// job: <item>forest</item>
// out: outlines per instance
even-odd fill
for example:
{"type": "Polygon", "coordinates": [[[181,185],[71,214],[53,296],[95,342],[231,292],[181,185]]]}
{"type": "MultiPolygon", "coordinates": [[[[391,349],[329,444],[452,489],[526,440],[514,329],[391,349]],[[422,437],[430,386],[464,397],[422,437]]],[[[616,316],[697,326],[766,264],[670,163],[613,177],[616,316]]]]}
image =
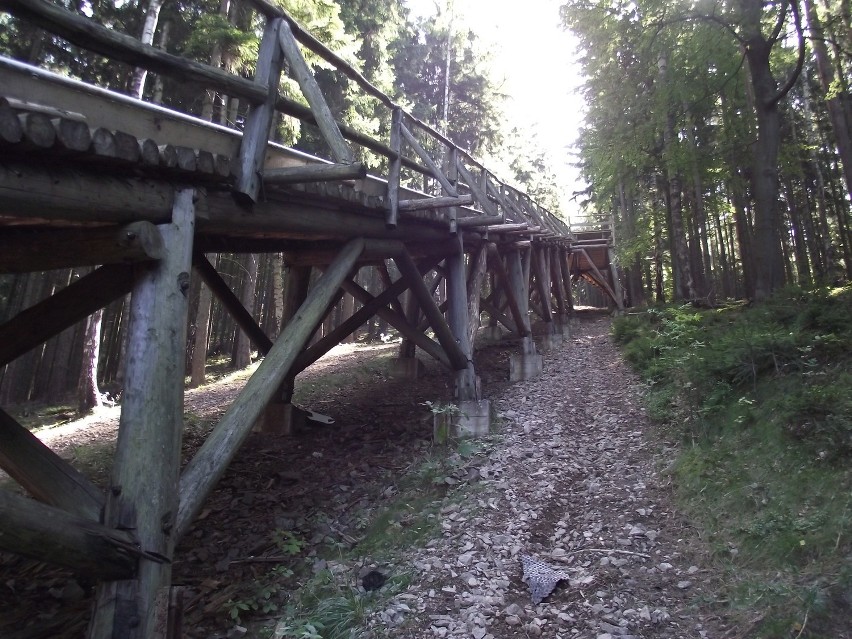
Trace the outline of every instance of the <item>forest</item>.
{"type": "MultiPolygon", "coordinates": [[[[806,287],[839,284],[852,277],[849,188],[852,183],[849,83],[852,72],[852,12],[847,0],[695,2],[566,2],[553,21],[576,35],[577,50],[562,53],[576,60],[584,76],[585,120],[578,142],[579,164],[587,188],[569,198],[531,135],[509,127],[502,114],[501,75],[474,26],[453,21],[453,2],[436,2],[433,19],[414,18],[402,0],[276,0],[278,4],[375,85],[417,117],[443,131],[457,144],[486,159],[503,177],[564,216],[615,222],[619,270],[629,306],[676,301],[709,307],[728,299],[763,300],[788,284],[806,287]]],[[[248,76],[257,52],[261,25],[241,0],[56,0],[63,7],[170,52],[248,76]]],[[[115,303],[0,370],[0,404],[11,405],[61,400],[73,402],[80,411],[120,396],[127,302],[115,303]]],[[[239,129],[247,106],[221,93],[201,91],[90,53],[5,14],[0,14],[0,53],[239,129]]],[[[190,385],[202,384],[210,365],[241,369],[252,360],[250,344],[221,305],[193,278],[186,363],[190,385]]],[[[280,328],[285,262],[282,254],[215,254],[209,258],[264,329],[273,337],[280,328]]],[[[335,115],[359,131],[385,139],[389,125],[372,102],[335,77],[319,58],[308,58],[335,115]]],[[[0,276],[0,321],[4,321],[86,274],[82,269],[0,276]]],[[[282,115],[273,134],[277,141],[320,156],[324,153],[318,131],[282,115]]],[[[351,313],[357,302],[346,295],[320,332],[351,313]]],[[[354,339],[378,340],[387,329],[374,319],[354,339]]],[[[361,284],[377,291],[384,273],[364,268],[361,284]]],[[[284,78],[280,91],[301,100],[295,81],[284,78]]],[[[377,169],[382,159],[364,156],[363,161],[377,169]]]]}

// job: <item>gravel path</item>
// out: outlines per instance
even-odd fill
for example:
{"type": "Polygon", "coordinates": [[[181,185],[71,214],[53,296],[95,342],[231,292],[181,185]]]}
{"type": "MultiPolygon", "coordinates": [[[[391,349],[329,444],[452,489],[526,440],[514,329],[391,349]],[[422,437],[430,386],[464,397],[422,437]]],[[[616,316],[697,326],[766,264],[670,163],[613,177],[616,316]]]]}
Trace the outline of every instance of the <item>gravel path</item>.
{"type": "Polygon", "coordinates": [[[723,621],[705,609],[712,596],[712,572],[702,565],[702,548],[694,541],[698,536],[673,509],[664,470],[674,453],[654,438],[640,401],[641,387],[624,363],[609,337],[609,318],[594,316],[580,320],[569,343],[545,355],[545,373],[541,378],[513,385],[491,399],[505,422],[504,438],[478,468],[482,479],[467,500],[443,508],[443,536],[410,556],[413,584],[371,619],[375,627],[393,627],[390,637],[471,637],[478,639],[533,637],[609,639],[615,637],[726,637],[723,621]],[[522,577],[521,557],[534,556],[562,573],[557,589],[536,606],[522,577]]]}

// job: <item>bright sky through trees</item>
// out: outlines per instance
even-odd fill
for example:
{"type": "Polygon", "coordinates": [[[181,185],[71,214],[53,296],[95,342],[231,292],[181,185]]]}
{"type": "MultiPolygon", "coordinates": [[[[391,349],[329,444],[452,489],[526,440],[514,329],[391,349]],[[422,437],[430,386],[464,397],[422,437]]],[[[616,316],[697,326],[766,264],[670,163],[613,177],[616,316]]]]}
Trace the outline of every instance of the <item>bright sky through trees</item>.
{"type": "MultiPolygon", "coordinates": [[[[503,90],[510,97],[505,108],[510,125],[535,134],[540,145],[550,154],[553,167],[562,182],[567,195],[578,189],[578,171],[571,165],[575,161],[573,148],[583,117],[583,101],[577,90],[580,85],[579,67],[573,63],[576,44],[571,34],[562,29],[559,18],[560,0],[531,0],[521,3],[498,0],[405,0],[415,16],[432,16],[448,2],[453,2],[459,25],[472,29],[493,52],[496,75],[505,79],[503,90]]],[[[564,200],[570,215],[574,206],[564,200]]]]}

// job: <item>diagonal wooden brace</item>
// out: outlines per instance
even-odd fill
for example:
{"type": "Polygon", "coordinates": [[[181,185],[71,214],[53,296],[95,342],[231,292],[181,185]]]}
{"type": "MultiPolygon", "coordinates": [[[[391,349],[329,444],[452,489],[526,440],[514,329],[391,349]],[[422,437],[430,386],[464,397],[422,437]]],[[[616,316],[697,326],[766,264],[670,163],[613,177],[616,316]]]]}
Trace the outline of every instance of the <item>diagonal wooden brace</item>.
{"type": "Polygon", "coordinates": [[[302,91],[310,106],[323,137],[328,144],[336,161],[345,164],[350,164],[354,162],[354,155],[341,133],[327,104],[320,88],[309,68],[288,23],[284,22],[281,26],[279,37],[280,46],[302,91]]]}
{"type": "Polygon", "coordinates": [[[178,511],[175,534],[178,539],[186,532],[205,500],[225,471],[254,425],[279,388],[316,327],[317,323],[364,250],[364,241],[359,238],[349,241],[309,292],[307,298],[284,329],[266,357],[246,384],[239,396],[233,403],[184,470],[180,479],[180,505],[178,511]]]}

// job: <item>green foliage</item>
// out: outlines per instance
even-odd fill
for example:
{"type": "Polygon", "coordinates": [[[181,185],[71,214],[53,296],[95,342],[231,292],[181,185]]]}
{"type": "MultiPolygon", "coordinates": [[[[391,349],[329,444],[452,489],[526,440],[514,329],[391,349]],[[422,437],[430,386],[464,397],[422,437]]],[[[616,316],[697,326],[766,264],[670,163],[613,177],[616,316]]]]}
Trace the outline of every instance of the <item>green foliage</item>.
{"type": "Polygon", "coordinates": [[[756,307],[736,305],[700,313],[689,307],[663,308],[614,320],[613,335],[631,362],[649,384],[648,414],[667,424],[666,428],[689,444],[672,468],[682,506],[704,528],[726,582],[735,614],[754,617],[755,608],[766,613],[754,637],[796,636],[808,618],[803,637],[829,636],[850,610],[843,594],[848,592],[852,521],[852,392],[852,287],[807,292],[792,288],[756,307]]]}

